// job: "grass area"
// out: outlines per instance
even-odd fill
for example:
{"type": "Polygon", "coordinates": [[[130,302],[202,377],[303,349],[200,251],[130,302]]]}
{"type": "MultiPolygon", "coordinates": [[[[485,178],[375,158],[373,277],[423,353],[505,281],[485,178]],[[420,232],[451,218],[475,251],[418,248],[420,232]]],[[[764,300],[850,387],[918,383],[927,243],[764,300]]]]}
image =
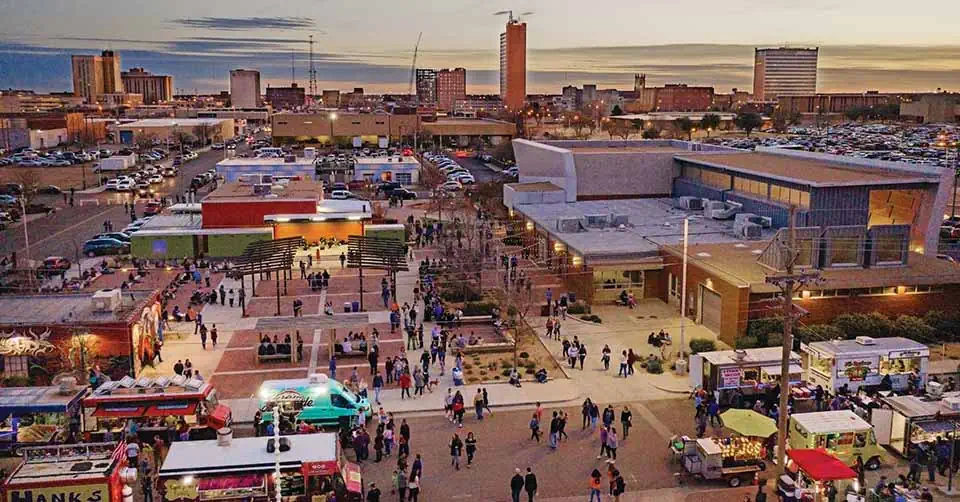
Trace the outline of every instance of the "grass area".
{"type": "MultiPolygon", "coordinates": [[[[496,382],[507,382],[509,371],[513,366],[513,350],[500,352],[467,355],[464,364],[464,371],[467,383],[496,382]]],[[[562,374],[554,359],[532,328],[526,325],[523,329],[518,348],[518,363],[521,375],[525,378],[531,378],[534,370],[542,367],[547,369],[549,375],[554,378],[558,378],[562,374]]]]}
{"type": "MultiPolygon", "coordinates": [[[[83,171],[83,165],[76,165],[68,167],[6,167],[0,168],[0,183],[18,183],[33,182],[41,186],[55,185],[64,190],[74,187],[77,191],[82,189],[83,171]]],[[[93,171],[92,163],[86,163],[86,180],[88,188],[96,186],[97,176],[93,171]]]]}

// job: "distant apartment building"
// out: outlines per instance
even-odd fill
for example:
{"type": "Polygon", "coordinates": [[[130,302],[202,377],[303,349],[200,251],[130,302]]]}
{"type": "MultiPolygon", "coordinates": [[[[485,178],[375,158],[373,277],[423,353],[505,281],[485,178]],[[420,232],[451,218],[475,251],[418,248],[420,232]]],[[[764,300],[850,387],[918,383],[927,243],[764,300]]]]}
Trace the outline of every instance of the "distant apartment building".
{"type": "Polygon", "coordinates": [[[83,97],[89,104],[98,103],[100,95],[112,93],[123,93],[124,91],[121,75],[120,56],[112,51],[104,50],[100,56],[82,55],[71,55],[72,73],[74,95],[83,97]]]}
{"type": "Polygon", "coordinates": [[[500,36],[500,95],[504,105],[508,111],[520,111],[524,106],[526,95],[526,24],[511,17],[506,24],[505,30],[500,36]]]}
{"type": "Polygon", "coordinates": [[[715,93],[712,109],[716,111],[726,112],[739,110],[740,107],[751,101],[753,97],[750,92],[740,90],[734,87],[729,94],[715,93]]]}
{"type": "Polygon", "coordinates": [[[818,48],[782,48],[755,48],[754,85],[753,92],[755,101],[774,101],[780,96],[807,95],[816,94],[817,78],[818,48]]]}
{"type": "Polygon", "coordinates": [[[634,74],[634,91],[631,95],[632,100],[625,100],[625,111],[632,113],[659,112],[694,112],[710,110],[714,104],[714,88],[705,86],[691,86],[682,83],[668,84],[662,87],[646,87],[646,74],[634,74]]]}
{"type": "Polygon", "coordinates": [[[85,98],[65,93],[37,94],[29,90],[22,90],[8,89],[0,92],[0,113],[30,113],[47,112],[80,107],[84,104],[85,98]]]}
{"type": "Polygon", "coordinates": [[[473,117],[480,115],[492,115],[498,113],[503,108],[503,103],[499,96],[495,95],[466,95],[464,98],[455,100],[453,106],[453,114],[458,116],[473,117]]]}
{"type": "Polygon", "coordinates": [[[807,95],[783,96],[778,99],[779,108],[789,114],[795,113],[804,114],[843,114],[853,109],[874,107],[886,105],[899,105],[901,100],[900,94],[882,93],[875,91],[870,91],[863,93],[823,93],[807,95]]]}
{"type": "Polygon", "coordinates": [[[455,101],[466,97],[466,71],[463,67],[453,69],[441,69],[436,72],[436,99],[438,110],[448,112],[453,110],[455,101]]]}
{"type": "Polygon", "coordinates": [[[268,86],[266,90],[266,101],[276,110],[297,108],[304,106],[306,98],[305,89],[297,85],[296,83],[292,83],[290,87],[272,87],[268,86]]]}
{"type": "Polygon", "coordinates": [[[129,93],[135,93],[142,94],[144,104],[152,105],[166,102],[172,100],[173,94],[173,77],[168,75],[155,75],[141,68],[131,68],[130,70],[121,73],[121,78],[124,90],[129,93]]]}
{"type": "Polygon", "coordinates": [[[321,99],[323,107],[330,108],[339,108],[341,100],[340,97],[340,91],[335,89],[331,90],[322,90],[321,95],[321,99]]]}
{"type": "Polygon", "coordinates": [[[437,103],[436,88],[437,71],[433,69],[419,68],[416,71],[416,87],[417,99],[419,103],[424,105],[429,104],[433,104],[437,103]]]}
{"type": "Polygon", "coordinates": [[[230,71],[230,96],[232,108],[257,108],[261,106],[262,102],[260,92],[261,87],[260,72],[257,70],[236,69],[230,71]]]}
{"type": "Polygon", "coordinates": [[[960,123],[960,93],[953,93],[939,92],[937,93],[927,93],[914,95],[904,98],[904,102],[900,106],[900,114],[901,118],[912,120],[922,123],[934,124],[941,123],[960,123]]]}

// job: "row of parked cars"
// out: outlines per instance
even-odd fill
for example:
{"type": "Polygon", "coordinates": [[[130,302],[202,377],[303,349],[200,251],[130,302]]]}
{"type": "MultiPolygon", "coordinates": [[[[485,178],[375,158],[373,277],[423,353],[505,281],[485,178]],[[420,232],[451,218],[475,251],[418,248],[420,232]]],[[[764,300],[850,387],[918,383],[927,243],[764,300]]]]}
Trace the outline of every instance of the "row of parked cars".
{"type": "Polygon", "coordinates": [[[24,148],[8,156],[0,157],[0,166],[45,167],[64,167],[91,161],[111,156],[112,152],[108,149],[76,152],[57,150],[43,152],[28,148],[24,148]]]}
{"type": "Polygon", "coordinates": [[[432,163],[446,176],[446,180],[439,188],[448,191],[454,191],[461,190],[464,185],[469,185],[477,183],[474,176],[466,169],[455,161],[447,157],[442,153],[436,153],[428,152],[424,154],[424,158],[432,163]]]}

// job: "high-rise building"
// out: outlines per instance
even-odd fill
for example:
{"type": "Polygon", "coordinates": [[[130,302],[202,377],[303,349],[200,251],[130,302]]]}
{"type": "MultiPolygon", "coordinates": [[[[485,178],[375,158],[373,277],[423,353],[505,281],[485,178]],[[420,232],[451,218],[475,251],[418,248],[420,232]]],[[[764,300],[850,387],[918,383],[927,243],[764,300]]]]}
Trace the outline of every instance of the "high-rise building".
{"type": "Polygon", "coordinates": [[[260,72],[257,70],[236,69],[230,71],[230,95],[232,108],[258,108],[262,106],[262,102],[260,92],[261,87],[260,82],[260,72]]]}
{"type": "Polygon", "coordinates": [[[305,102],[305,88],[299,87],[296,83],[292,83],[290,87],[272,87],[268,86],[266,90],[266,101],[276,110],[287,109],[291,109],[304,106],[305,102]]]}
{"type": "Polygon", "coordinates": [[[416,87],[417,99],[421,105],[431,104],[435,104],[437,100],[436,91],[436,81],[437,75],[435,69],[419,68],[416,71],[416,87]]]}
{"type": "Polygon", "coordinates": [[[760,101],[775,101],[778,96],[807,95],[816,93],[817,77],[818,48],[792,48],[783,47],[779,48],[755,48],[754,85],[753,89],[754,99],[760,101]]]}
{"type": "Polygon", "coordinates": [[[173,94],[173,77],[166,75],[155,75],[141,68],[131,68],[129,71],[120,73],[124,90],[129,93],[138,93],[143,95],[143,103],[149,105],[166,102],[172,100],[173,94]]]}
{"type": "Polygon", "coordinates": [[[120,55],[106,49],[100,56],[75,55],[71,57],[74,94],[85,98],[88,103],[94,103],[98,101],[98,96],[110,93],[124,93],[121,76],[120,55]]]}
{"type": "Polygon", "coordinates": [[[505,31],[500,34],[500,94],[504,104],[508,111],[521,111],[524,105],[526,94],[526,25],[511,16],[505,27],[505,31]]]}
{"type": "Polygon", "coordinates": [[[452,111],[457,100],[465,99],[466,95],[466,72],[465,68],[457,68],[453,69],[441,69],[436,72],[436,89],[435,93],[437,101],[437,109],[443,111],[452,111]]]}

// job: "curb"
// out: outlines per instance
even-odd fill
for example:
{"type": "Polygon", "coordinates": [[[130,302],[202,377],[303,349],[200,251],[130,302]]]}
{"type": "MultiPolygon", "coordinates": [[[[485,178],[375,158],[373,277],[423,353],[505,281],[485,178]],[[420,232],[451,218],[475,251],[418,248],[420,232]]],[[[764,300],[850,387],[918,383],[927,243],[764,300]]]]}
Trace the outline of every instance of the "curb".
{"type": "Polygon", "coordinates": [[[659,390],[665,392],[675,394],[680,394],[685,395],[690,394],[690,390],[679,390],[661,386],[654,383],[649,384],[659,390]]]}

